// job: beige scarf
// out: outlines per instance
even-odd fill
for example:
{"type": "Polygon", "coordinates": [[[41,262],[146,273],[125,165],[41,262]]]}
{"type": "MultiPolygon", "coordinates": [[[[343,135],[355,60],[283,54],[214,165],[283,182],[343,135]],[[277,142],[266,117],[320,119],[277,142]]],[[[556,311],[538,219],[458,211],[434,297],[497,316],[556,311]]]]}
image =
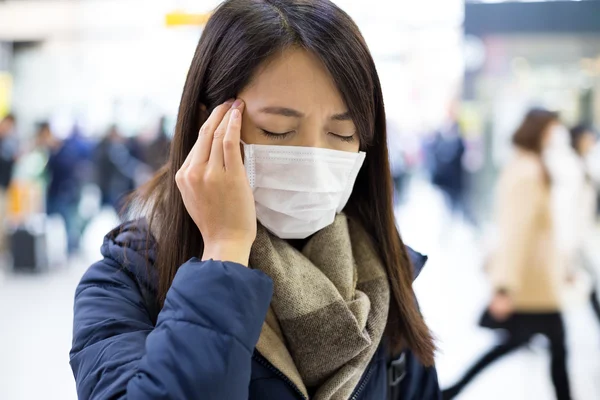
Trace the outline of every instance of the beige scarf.
{"type": "Polygon", "coordinates": [[[347,400],[351,395],[380,343],[386,326],[389,308],[390,291],[385,270],[368,235],[360,225],[340,214],[336,218],[334,223],[314,235],[300,252],[288,243],[268,233],[266,229],[260,225],[250,258],[250,267],[264,272],[274,280],[274,295],[256,349],[270,362],[283,373],[308,397],[307,387],[315,389],[313,400],[347,400]]]}

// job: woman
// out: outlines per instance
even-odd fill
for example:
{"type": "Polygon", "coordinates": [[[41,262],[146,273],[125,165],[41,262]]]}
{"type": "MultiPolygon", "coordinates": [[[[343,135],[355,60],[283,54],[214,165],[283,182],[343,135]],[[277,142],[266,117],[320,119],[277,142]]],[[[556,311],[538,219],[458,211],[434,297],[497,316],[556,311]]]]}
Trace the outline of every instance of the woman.
{"type": "Polygon", "coordinates": [[[501,342],[482,357],[464,376],[459,382],[443,392],[444,399],[451,399],[458,395],[464,387],[484,369],[503,356],[526,345],[535,334],[544,334],[550,341],[552,380],[558,400],[570,399],[570,386],[567,374],[564,326],[560,311],[559,291],[563,278],[561,255],[556,244],[551,213],[550,179],[541,155],[549,144],[553,132],[559,125],[558,114],[538,109],[529,112],[513,137],[516,153],[513,159],[505,168],[500,179],[497,195],[497,218],[499,241],[490,261],[489,270],[494,290],[494,295],[488,311],[482,320],[482,326],[502,328],[507,331],[501,342]]]}
{"type": "Polygon", "coordinates": [[[596,144],[596,135],[592,129],[584,125],[578,125],[570,130],[571,145],[579,157],[579,161],[580,173],[583,179],[577,179],[577,208],[575,211],[577,215],[575,222],[577,237],[576,243],[578,264],[582,267],[592,276],[593,288],[590,295],[590,301],[594,312],[600,323],[600,305],[597,290],[598,278],[597,267],[594,261],[595,248],[596,210],[597,206],[596,191],[591,177],[588,171],[587,162],[589,156],[596,144]]]}
{"type": "MultiPolygon", "coordinates": [[[[375,67],[364,41],[352,20],[328,0],[232,0],[224,2],[213,14],[200,39],[183,92],[170,159],[152,183],[137,194],[136,205],[146,213],[144,220],[127,224],[108,235],[102,248],[104,260],[92,266],[82,279],[75,297],[74,336],[71,360],[80,399],[126,398],[131,399],[435,399],[439,398],[432,339],[413,298],[411,261],[394,224],[382,93],[375,67]]],[[[414,253],[415,271],[422,266],[422,257],[414,253]]]]}

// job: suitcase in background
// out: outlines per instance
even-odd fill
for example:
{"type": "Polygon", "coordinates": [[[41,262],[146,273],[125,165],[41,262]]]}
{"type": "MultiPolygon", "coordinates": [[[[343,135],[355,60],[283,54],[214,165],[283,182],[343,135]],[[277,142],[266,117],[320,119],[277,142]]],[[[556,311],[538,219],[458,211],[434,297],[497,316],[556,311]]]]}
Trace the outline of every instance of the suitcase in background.
{"type": "Polygon", "coordinates": [[[42,272],[47,271],[49,266],[48,257],[47,239],[45,221],[41,218],[30,218],[26,223],[20,224],[8,235],[8,239],[13,262],[13,269],[17,272],[42,272]]]}

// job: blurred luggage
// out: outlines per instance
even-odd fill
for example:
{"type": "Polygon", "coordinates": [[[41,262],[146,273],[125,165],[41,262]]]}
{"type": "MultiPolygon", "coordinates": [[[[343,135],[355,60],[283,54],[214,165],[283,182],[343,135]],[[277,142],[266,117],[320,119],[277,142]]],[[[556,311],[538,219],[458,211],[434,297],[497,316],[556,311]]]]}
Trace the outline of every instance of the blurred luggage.
{"type": "Polygon", "coordinates": [[[44,216],[37,216],[30,218],[16,226],[8,235],[8,239],[13,261],[13,269],[18,272],[45,272],[49,267],[46,226],[44,216]]]}

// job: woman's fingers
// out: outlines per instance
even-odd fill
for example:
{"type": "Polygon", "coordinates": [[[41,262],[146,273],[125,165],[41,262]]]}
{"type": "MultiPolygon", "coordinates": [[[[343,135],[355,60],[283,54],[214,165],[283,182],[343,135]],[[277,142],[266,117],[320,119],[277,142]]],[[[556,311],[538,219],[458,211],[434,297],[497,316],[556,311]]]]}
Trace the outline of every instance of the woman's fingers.
{"type": "Polygon", "coordinates": [[[193,165],[204,164],[208,162],[211,154],[211,148],[214,134],[233,104],[233,101],[228,101],[216,107],[207,120],[201,127],[197,141],[190,153],[190,164],[193,165]]]}
{"type": "Polygon", "coordinates": [[[191,153],[192,157],[184,162],[185,167],[179,169],[174,178],[187,211],[202,234],[204,245],[203,259],[211,258],[237,262],[246,265],[252,244],[256,236],[256,210],[252,190],[245,177],[240,148],[241,111],[244,103],[240,101],[235,104],[235,108],[231,110],[231,103],[227,109],[222,106],[209,117],[191,153]]]}
{"type": "Polygon", "coordinates": [[[244,107],[243,102],[240,106],[232,110],[227,129],[223,143],[224,161],[225,169],[232,171],[243,171],[244,169],[240,146],[241,128],[242,114],[244,107]]]}
{"type": "Polygon", "coordinates": [[[209,168],[224,168],[223,142],[226,130],[232,110],[229,110],[225,115],[223,119],[219,125],[214,132],[208,163],[209,168]]]}
{"type": "Polygon", "coordinates": [[[242,104],[241,100],[236,100],[231,109],[226,113],[224,118],[216,129],[213,136],[213,140],[211,149],[209,161],[209,166],[213,168],[225,168],[224,158],[224,154],[223,145],[225,137],[230,120],[233,109],[239,109],[242,104]]]}

